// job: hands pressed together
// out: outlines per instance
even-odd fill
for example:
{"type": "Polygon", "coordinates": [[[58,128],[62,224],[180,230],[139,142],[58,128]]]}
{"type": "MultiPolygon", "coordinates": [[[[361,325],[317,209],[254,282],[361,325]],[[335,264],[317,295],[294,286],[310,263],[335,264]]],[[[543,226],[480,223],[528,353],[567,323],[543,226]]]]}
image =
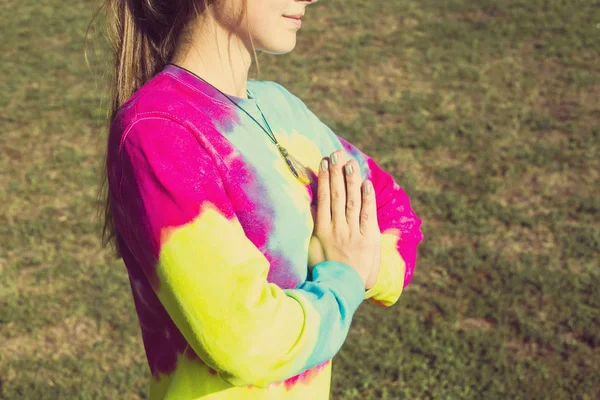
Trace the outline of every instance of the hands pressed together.
{"type": "Polygon", "coordinates": [[[368,180],[362,182],[358,163],[354,160],[346,161],[345,152],[339,150],[332,153],[330,159],[324,158],[319,168],[317,202],[316,212],[313,207],[314,228],[309,247],[308,264],[310,268],[322,261],[338,261],[349,265],[362,277],[366,291],[375,284],[379,270],[381,258],[381,237],[377,219],[376,201],[372,183],[368,180]]]}

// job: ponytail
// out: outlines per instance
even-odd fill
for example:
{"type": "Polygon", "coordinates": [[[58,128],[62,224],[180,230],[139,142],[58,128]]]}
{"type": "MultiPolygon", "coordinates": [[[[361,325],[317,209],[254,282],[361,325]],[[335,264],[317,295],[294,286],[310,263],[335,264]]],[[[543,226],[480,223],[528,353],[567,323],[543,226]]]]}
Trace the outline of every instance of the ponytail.
{"type": "MultiPolygon", "coordinates": [[[[108,40],[111,47],[113,64],[112,70],[114,74],[110,82],[109,95],[111,102],[109,113],[108,131],[119,108],[143,85],[163,69],[172,58],[179,36],[183,33],[186,26],[210,6],[218,6],[224,3],[219,0],[105,0],[91,20],[88,29],[98,13],[103,10],[107,17],[108,40]]],[[[102,237],[102,246],[105,247],[110,244],[116,258],[122,258],[115,240],[116,235],[112,211],[112,205],[108,186],[107,166],[105,161],[98,194],[101,206],[98,210],[99,219],[103,220],[102,237]]],[[[240,15],[239,22],[247,13],[247,0],[244,0],[244,12],[240,15]]],[[[257,59],[252,37],[250,37],[255,59],[257,59]]],[[[260,75],[260,69],[257,61],[257,70],[260,75]]],[[[246,17],[246,27],[248,27],[248,22],[246,17]]],[[[89,66],[86,53],[86,62],[89,66]]]]}

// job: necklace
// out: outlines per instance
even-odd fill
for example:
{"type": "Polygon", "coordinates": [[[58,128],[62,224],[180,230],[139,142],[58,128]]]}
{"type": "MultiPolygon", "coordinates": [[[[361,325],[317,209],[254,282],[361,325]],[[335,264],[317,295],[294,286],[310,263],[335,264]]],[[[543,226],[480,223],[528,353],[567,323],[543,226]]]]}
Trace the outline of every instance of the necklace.
{"type": "Polygon", "coordinates": [[[256,105],[259,110],[262,118],[269,130],[269,132],[244,109],[237,104],[225,94],[217,88],[189,70],[172,63],[167,63],[169,64],[185,70],[197,77],[221,93],[237,107],[241,109],[246,114],[255,122],[259,125],[271,140],[277,147],[281,156],[282,156],[291,172],[299,181],[305,185],[312,184],[312,179],[305,166],[292,156],[289,153],[284,147],[279,144],[258,104],[256,105]]]}

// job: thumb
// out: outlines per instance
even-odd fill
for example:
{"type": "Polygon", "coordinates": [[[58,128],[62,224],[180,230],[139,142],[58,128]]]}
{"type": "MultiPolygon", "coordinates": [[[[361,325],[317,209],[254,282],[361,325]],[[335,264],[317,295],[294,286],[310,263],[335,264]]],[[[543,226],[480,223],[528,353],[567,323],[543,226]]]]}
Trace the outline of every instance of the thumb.
{"type": "Polygon", "coordinates": [[[324,251],[321,243],[319,239],[315,236],[311,236],[309,243],[308,256],[308,265],[311,270],[313,266],[321,262],[326,261],[324,251]]]}
{"type": "Polygon", "coordinates": [[[313,233],[314,231],[314,227],[316,222],[317,214],[317,205],[310,205],[311,213],[313,221],[313,233]]]}

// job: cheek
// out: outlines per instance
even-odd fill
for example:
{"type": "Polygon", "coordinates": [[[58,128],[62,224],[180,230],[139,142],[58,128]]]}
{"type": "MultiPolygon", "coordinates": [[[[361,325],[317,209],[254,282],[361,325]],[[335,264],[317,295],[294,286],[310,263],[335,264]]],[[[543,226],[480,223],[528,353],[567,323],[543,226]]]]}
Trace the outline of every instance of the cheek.
{"type": "Polygon", "coordinates": [[[283,15],[289,6],[290,1],[274,0],[248,0],[248,6],[249,22],[252,23],[255,30],[262,30],[267,31],[281,25],[282,23],[283,15]]]}
{"type": "Polygon", "coordinates": [[[253,37],[259,38],[263,40],[271,40],[273,37],[274,31],[281,29],[285,21],[282,16],[272,12],[269,14],[261,14],[257,13],[254,15],[250,15],[249,21],[248,19],[250,32],[252,33],[253,37]]]}

